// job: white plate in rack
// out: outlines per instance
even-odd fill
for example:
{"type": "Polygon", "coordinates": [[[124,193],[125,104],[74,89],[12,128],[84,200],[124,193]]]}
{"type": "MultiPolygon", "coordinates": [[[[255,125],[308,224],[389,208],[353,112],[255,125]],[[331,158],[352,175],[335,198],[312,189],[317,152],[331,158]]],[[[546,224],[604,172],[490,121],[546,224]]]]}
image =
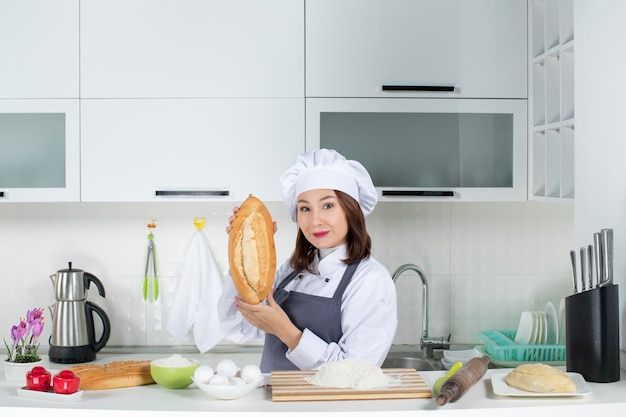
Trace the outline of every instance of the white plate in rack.
{"type": "Polygon", "coordinates": [[[518,327],[515,338],[515,342],[520,344],[525,345],[530,343],[533,337],[534,321],[534,315],[532,311],[523,311],[520,316],[520,319],[518,327]]]}
{"type": "Polygon", "coordinates": [[[493,391],[496,395],[505,396],[530,397],[557,397],[578,396],[582,396],[590,394],[591,390],[588,384],[580,374],[572,372],[565,373],[574,381],[577,391],[569,393],[539,393],[522,390],[508,385],[505,380],[508,372],[492,374],[491,379],[493,391]]]}
{"type": "Polygon", "coordinates": [[[558,339],[557,343],[560,344],[565,344],[565,331],[566,327],[565,320],[565,298],[562,298],[559,303],[558,318],[559,328],[558,339]]]}
{"type": "Polygon", "coordinates": [[[547,325],[547,335],[546,344],[551,345],[557,344],[559,341],[559,321],[556,309],[552,302],[547,302],[545,309],[545,313],[547,325]]]}

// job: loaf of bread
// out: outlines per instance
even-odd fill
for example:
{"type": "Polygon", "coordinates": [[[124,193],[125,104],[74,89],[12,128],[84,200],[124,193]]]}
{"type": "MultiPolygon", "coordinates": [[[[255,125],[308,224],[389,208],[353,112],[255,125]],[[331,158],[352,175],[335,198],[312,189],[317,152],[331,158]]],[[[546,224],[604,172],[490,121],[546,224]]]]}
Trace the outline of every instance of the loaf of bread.
{"type": "Polygon", "coordinates": [[[150,368],[150,360],[142,361],[117,361],[105,364],[83,364],[74,366],[67,368],[80,378],[80,388],[84,390],[99,390],[119,388],[152,384],[155,383],[151,375],[150,368]]]}
{"type": "Polygon", "coordinates": [[[248,303],[257,304],[263,301],[269,293],[273,284],[276,267],[276,255],[274,239],[274,228],[271,216],[266,206],[257,198],[251,195],[243,202],[235,215],[229,234],[228,254],[231,277],[240,297],[248,303]]]}
{"type": "Polygon", "coordinates": [[[572,379],[564,372],[558,369],[545,364],[536,363],[524,364],[517,367],[506,376],[505,380],[508,385],[517,388],[527,391],[541,393],[570,393],[576,391],[576,386],[572,379]]]}

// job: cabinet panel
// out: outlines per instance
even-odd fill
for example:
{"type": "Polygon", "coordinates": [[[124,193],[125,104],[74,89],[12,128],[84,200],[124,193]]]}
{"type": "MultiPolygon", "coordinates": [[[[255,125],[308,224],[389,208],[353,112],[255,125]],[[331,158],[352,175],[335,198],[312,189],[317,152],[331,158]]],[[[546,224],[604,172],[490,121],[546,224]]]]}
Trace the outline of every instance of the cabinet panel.
{"type": "Polygon", "coordinates": [[[151,0],[81,0],[81,95],[88,98],[256,97],[302,97],[304,88],[304,0],[165,0],[156,2],[151,0]]]}
{"type": "Polygon", "coordinates": [[[80,201],[79,159],[79,105],[77,99],[69,100],[41,100],[37,99],[19,100],[0,100],[0,202],[19,202],[80,201]]]}
{"type": "Polygon", "coordinates": [[[529,38],[532,39],[529,50],[529,115],[529,145],[531,158],[529,164],[531,174],[529,196],[530,200],[573,202],[575,185],[574,170],[575,105],[574,94],[574,51],[573,0],[529,0],[529,38]]]}
{"type": "Polygon", "coordinates": [[[350,159],[357,159],[368,169],[382,201],[414,201],[418,200],[449,201],[526,201],[527,187],[526,100],[494,100],[372,99],[354,99],[307,99],[307,131],[306,146],[308,150],[319,148],[334,148],[350,159]]]}
{"type": "Polygon", "coordinates": [[[437,0],[313,0],[306,3],[306,97],[387,97],[391,95],[416,96],[440,96],[494,98],[527,98],[527,0],[437,0]],[[382,92],[382,85],[455,86],[454,92],[382,92]]]}
{"type": "Polygon", "coordinates": [[[0,98],[77,98],[79,89],[79,0],[40,0],[14,1],[2,0],[0,4],[0,56],[2,60],[0,67],[0,98]]]}
{"type": "Polygon", "coordinates": [[[82,147],[82,201],[178,201],[194,197],[181,197],[155,196],[156,191],[174,192],[183,191],[228,191],[228,196],[206,197],[212,199],[242,201],[250,192],[266,200],[281,200],[278,179],[282,173],[304,149],[304,99],[183,99],[177,100],[82,100],[82,147]]]}

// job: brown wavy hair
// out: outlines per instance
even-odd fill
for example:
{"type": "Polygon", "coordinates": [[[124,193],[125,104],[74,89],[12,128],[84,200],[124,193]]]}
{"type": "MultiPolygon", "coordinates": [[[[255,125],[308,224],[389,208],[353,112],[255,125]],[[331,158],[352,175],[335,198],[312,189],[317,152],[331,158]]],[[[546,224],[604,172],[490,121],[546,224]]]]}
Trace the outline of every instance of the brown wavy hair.
{"type": "MultiPolygon", "coordinates": [[[[351,264],[370,257],[371,251],[371,239],[366,229],[365,217],[358,202],[348,194],[334,189],[337,199],[344,211],[348,222],[348,232],[346,238],[346,246],[347,258],[343,260],[344,263],[351,264]]],[[[290,264],[293,269],[297,271],[302,271],[306,270],[312,272],[311,265],[318,249],[310,243],[305,237],[302,231],[298,229],[295,248],[290,260],[290,264]]]]}

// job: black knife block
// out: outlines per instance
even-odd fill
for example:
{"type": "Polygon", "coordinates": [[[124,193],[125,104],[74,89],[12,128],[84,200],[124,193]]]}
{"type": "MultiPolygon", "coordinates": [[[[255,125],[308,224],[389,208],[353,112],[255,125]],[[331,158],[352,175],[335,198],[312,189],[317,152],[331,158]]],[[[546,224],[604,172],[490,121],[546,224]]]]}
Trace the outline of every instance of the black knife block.
{"type": "Polygon", "coordinates": [[[575,372],[581,374],[586,381],[603,383],[619,381],[620,377],[619,336],[619,308],[618,285],[608,285],[572,295],[565,299],[566,333],[566,368],[568,372],[575,372]]]}

